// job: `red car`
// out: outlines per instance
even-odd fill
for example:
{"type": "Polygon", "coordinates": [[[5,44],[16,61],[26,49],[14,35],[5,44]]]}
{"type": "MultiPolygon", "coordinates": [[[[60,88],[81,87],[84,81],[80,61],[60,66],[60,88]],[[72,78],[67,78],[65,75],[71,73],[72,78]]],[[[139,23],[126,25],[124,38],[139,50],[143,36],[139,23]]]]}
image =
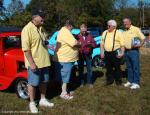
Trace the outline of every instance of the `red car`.
{"type": "Polygon", "coordinates": [[[5,90],[9,88],[11,86],[12,88],[12,85],[15,89],[17,96],[21,98],[26,99],[30,96],[28,96],[27,85],[27,70],[25,69],[24,62],[24,57],[23,53],[21,49],[21,30],[17,28],[7,27],[0,27],[0,90],[5,90]]]}

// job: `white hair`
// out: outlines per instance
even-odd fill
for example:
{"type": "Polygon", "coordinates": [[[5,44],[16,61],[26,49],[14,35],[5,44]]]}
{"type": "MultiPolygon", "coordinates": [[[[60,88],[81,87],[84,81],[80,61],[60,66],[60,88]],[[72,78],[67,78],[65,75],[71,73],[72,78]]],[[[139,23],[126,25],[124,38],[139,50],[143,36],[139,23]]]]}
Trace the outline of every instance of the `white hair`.
{"type": "Polygon", "coordinates": [[[117,22],[114,20],[109,20],[107,23],[107,24],[112,26],[117,27],[117,22]]]}

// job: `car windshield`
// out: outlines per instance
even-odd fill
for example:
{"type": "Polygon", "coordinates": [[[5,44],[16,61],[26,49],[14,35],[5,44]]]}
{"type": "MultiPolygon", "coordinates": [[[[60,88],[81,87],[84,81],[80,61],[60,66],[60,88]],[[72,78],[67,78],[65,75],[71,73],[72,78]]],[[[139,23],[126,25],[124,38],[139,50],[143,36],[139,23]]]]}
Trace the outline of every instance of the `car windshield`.
{"type": "Polygon", "coordinates": [[[21,48],[21,36],[9,36],[5,38],[4,41],[4,48],[21,48]]]}

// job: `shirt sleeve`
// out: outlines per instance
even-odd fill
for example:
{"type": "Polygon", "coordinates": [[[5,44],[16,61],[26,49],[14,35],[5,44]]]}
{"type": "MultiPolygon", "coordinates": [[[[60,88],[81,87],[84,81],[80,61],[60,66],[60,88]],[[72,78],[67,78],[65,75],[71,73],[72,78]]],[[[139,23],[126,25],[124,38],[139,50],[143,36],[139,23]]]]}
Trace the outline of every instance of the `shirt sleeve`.
{"type": "Polygon", "coordinates": [[[24,51],[26,51],[31,49],[30,38],[28,30],[25,28],[24,28],[21,33],[21,37],[22,49],[24,51]]]}
{"type": "Polygon", "coordinates": [[[137,29],[138,35],[138,37],[142,40],[146,39],[145,38],[144,34],[143,34],[139,28],[137,29]]]}
{"type": "Polygon", "coordinates": [[[123,40],[125,40],[122,32],[118,31],[118,35],[120,40],[120,44],[121,46],[125,46],[125,41],[123,40]]]}

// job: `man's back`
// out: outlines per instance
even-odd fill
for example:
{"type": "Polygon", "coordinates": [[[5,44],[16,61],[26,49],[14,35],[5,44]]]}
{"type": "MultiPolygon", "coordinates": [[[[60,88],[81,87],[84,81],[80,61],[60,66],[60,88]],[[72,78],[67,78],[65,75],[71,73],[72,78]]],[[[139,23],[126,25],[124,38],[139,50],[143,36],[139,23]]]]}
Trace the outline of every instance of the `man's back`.
{"type": "Polygon", "coordinates": [[[62,27],[58,34],[57,39],[56,49],[55,51],[54,60],[60,62],[74,62],[78,60],[78,49],[74,47],[77,43],[76,39],[75,39],[71,33],[66,27],[62,27]]]}

